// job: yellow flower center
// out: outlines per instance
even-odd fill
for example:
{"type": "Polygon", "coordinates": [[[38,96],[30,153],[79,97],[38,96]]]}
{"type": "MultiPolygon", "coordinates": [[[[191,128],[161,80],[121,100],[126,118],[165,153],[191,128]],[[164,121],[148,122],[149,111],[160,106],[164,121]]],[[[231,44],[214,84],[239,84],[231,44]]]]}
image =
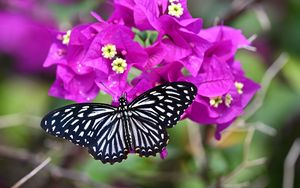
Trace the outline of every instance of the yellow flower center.
{"type": "Polygon", "coordinates": [[[116,46],[112,44],[108,44],[106,45],[101,48],[102,54],[103,57],[109,59],[110,59],[114,58],[117,53],[116,48],[116,46]]]}
{"type": "Polygon", "coordinates": [[[180,3],[174,4],[176,3],[170,3],[172,4],[168,6],[168,14],[172,16],[174,16],[178,18],[182,15],[183,15],[183,8],[181,4],[180,3]]]}
{"type": "Polygon", "coordinates": [[[126,71],[127,65],[126,60],[125,60],[121,58],[117,58],[112,62],[111,66],[112,64],[112,70],[116,72],[117,74],[121,74],[124,73],[125,69],[126,71]]]}
{"type": "Polygon", "coordinates": [[[70,41],[71,31],[72,30],[68,30],[64,36],[63,34],[62,42],[64,45],[68,45],[70,41]]]}
{"type": "Polygon", "coordinates": [[[231,95],[232,94],[227,93],[229,94],[226,94],[225,99],[225,105],[228,107],[230,107],[231,104],[233,99],[231,95]]]}
{"type": "Polygon", "coordinates": [[[237,90],[238,94],[243,94],[243,92],[244,84],[240,82],[235,82],[234,84],[237,90]]]}
{"type": "Polygon", "coordinates": [[[212,98],[210,100],[210,105],[216,108],[218,108],[219,105],[223,103],[222,97],[220,96],[212,98]]]}

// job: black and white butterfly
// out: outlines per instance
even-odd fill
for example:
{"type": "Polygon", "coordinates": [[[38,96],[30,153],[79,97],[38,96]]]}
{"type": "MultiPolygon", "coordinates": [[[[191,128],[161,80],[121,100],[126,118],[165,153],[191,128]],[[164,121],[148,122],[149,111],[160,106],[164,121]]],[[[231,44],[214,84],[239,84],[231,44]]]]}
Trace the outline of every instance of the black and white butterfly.
{"type": "Polygon", "coordinates": [[[89,148],[89,152],[95,159],[100,160],[104,163],[108,162],[112,164],[126,159],[129,152],[133,152],[146,157],[161,152],[163,148],[167,145],[169,138],[166,129],[174,126],[188,107],[193,101],[197,92],[197,87],[188,82],[174,82],[157,86],[147,91],[136,98],[132,102],[128,104],[125,95],[119,98],[119,106],[115,107],[107,104],[95,103],[89,103],[73,104],[60,108],[49,113],[45,116],[41,122],[41,127],[47,132],[58,137],[64,138],[78,145],[89,148]]]}

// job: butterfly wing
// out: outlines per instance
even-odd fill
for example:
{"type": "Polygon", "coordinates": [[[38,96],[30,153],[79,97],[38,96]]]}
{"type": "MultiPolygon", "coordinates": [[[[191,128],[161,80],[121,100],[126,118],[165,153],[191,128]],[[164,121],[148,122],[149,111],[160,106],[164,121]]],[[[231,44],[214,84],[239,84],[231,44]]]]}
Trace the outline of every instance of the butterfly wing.
{"type": "Polygon", "coordinates": [[[134,149],[134,151],[140,155],[141,156],[145,156],[147,157],[151,155],[155,156],[157,152],[161,152],[163,148],[167,146],[167,144],[169,137],[167,132],[165,128],[158,124],[157,121],[148,116],[147,117],[142,115],[138,112],[132,110],[132,114],[129,118],[129,127],[132,134],[132,142],[134,149]]]}
{"type": "Polygon", "coordinates": [[[96,160],[100,160],[104,163],[108,162],[112,164],[116,162],[120,162],[125,159],[127,158],[127,154],[129,153],[129,145],[127,141],[125,140],[126,136],[125,133],[126,129],[126,125],[124,121],[125,120],[121,118],[122,116],[122,112],[118,111],[107,119],[106,120],[101,126],[96,135],[97,142],[96,142],[90,147],[89,148],[89,152],[96,160]]]}
{"type": "Polygon", "coordinates": [[[112,163],[121,161],[127,157],[128,148],[124,140],[124,126],[121,122],[120,114],[115,107],[106,104],[88,103],[83,103],[79,104],[74,104],[63,107],[48,113],[43,119],[40,126],[47,132],[55,136],[67,139],[73,143],[84,147],[88,147],[91,154],[94,158],[102,161],[103,163],[108,162],[112,163]]]}
{"type": "Polygon", "coordinates": [[[165,128],[170,128],[174,126],[180,118],[184,112],[193,101],[197,92],[197,88],[192,84],[188,82],[173,82],[155,87],[144,93],[138,97],[129,104],[130,121],[129,122],[134,137],[133,141],[136,152],[143,156],[155,155],[156,153],[161,151],[167,144],[168,140],[168,135],[165,128]]]}
{"type": "Polygon", "coordinates": [[[171,82],[171,83],[160,85],[149,90],[138,97],[130,103],[129,108],[143,116],[156,120],[155,123],[159,123],[161,126],[169,128],[173,127],[177,122],[180,118],[180,117],[188,107],[193,101],[197,93],[197,87],[191,83],[187,82],[171,82]]]}

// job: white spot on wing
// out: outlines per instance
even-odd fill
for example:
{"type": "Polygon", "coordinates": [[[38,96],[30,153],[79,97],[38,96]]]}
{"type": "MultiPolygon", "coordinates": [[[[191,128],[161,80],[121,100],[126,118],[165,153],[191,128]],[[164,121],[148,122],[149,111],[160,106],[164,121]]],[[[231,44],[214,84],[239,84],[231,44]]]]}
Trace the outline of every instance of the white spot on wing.
{"type": "Polygon", "coordinates": [[[91,122],[91,120],[89,120],[86,124],[84,128],[85,131],[89,126],[91,122]]]}
{"type": "Polygon", "coordinates": [[[79,128],[79,126],[78,124],[74,130],[74,132],[77,132],[79,128]]]}
{"type": "Polygon", "coordinates": [[[103,108],[104,109],[100,109],[96,111],[91,112],[88,116],[89,117],[91,117],[103,114],[104,113],[112,112],[115,110],[111,109],[107,109],[103,108]]]}
{"type": "Polygon", "coordinates": [[[167,106],[170,110],[174,110],[174,107],[170,106],[172,105],[167,105],[167,106]]]}
{"type": "Polygon", "coordinates": [[[56,112],[53,116],[54,117],[60,114],[60,112],[56,112]]]}
{"type": "Polygon", "coordinates": [[[67,109],[63,112],[67,112],[66,113],[72,110],[69,108],[67,109]]]}
{"type": "Polygon", "coordinates": [[[171,115],[173,114],[168,112],[167,115],[169,117],[173,116],[171,115]]]}
{"type": "Polygon", "coordinates": [[[176,92],[170,91],[166,91],[167,94],[171,94],[180,96],[180,94],[176,92]]]}
{"type": "Polygon", "coordinates": [[[161,100],[165,97],[161,95],[162,96],[158,96],[158,99],[161,100]]]}
{"type": "Polygon", "coordinates": [[[81,138],[84,134],[84,133],[83,130],[79,135],[81,138]]]}
{"type": "Polygon", "coordinates": [[[155,106],[156,109],[163,113],[166,111],[162,108],[158,106],[155,106]]]}

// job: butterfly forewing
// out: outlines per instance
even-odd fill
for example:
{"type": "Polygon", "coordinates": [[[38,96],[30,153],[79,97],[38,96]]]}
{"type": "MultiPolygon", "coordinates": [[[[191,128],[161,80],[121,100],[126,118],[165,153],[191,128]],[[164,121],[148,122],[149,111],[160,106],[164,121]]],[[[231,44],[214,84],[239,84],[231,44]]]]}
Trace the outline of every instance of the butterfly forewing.
{"type": "Polygon", "coordinates": [[[125,156],[127,146],[124,140],[124,126],[121,122],[120,113],[118,113],[116,108],[110,105],[93,103],[83,103],[81,104],[77,104],[69,105],[51,112],[44,117],[41,123],[41,127],[47,132],[58,137],[64,138],[76,144],[89,148],[89,151],[95,159],[99,159],[103,162],[109,162],[111,163],[122,160],[125,156]]]}
{"type": "Polygon", "coordinates": [[[136,98],[129,106],[131,110],[139,114],[139,116],[143,116],[148,117],[149,121],[153,121],[153,119],[159,124],[164,127],[170,128],[174,126],[180,118],[184,112],[193,101],[197,92],[197,88],[192,84],[188,82],[174,82],[166,84],[155,87],[136,98]]]}

